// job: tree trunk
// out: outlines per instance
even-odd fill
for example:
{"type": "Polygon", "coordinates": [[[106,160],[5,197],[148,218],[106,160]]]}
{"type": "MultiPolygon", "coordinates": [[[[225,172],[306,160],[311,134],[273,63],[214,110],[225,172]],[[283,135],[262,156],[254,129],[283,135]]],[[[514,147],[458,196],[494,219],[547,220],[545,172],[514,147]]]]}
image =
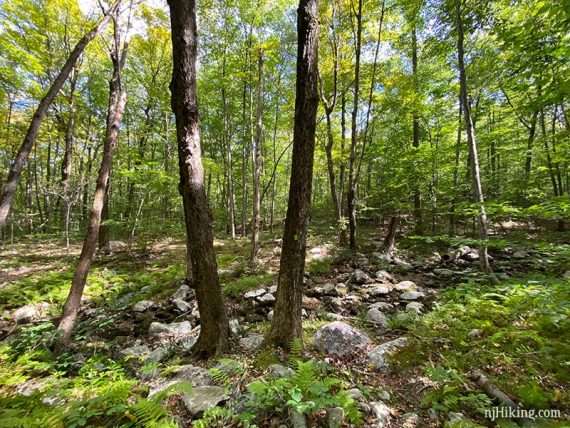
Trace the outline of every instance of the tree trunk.
{"type": "Polygon", "coordinates": [[[64,155],[61,166],[61,200],[60,207],[62,227],[65,237],[65,247],[68,248],[69,224],[70,199],[69,184],[71,173],[73,145],[74,141],[75,121],[76,108],[75,103],[75,92],[78,75],[78,70],[74,69],[71,76],[70,83],[69,106],[69,115],[65,138],[65,144],[64,155]]]}
{"type": "Polygon", "coordinates": [[[110,175],[105,189],[104,195],[104,199],[101,214],[101,222],[98,235],[98,247],[99,251],[103,254],[107,255],[111,252],[109,241],[109,226],[107,223],[109,219],[109,187],[110,175]]]}
{"type": "Polygon", "coordinates": [[[25,162],[33,146],[39,132],[41,123],[48,109],[64,84],[80,56],[84,51],[89,42],[105,29],[111,17],[119,8],[119,0],[106,12],[100,22],[90,31],[81,38],[73,50],[46,94],[40,102],[34,114],[24,139],[9,173],[7,181],[0,197],[0,230],[4,227],[10,210],[12,200],[25,162]]]}
{"type": "Polygon", "coordinates": [[[103,157],[97,180],[90,219],[83,246],[68,296],[63,309],[63,313],[57,329],[62,333],[60,344],[65,345],[69,343],[76,321],[84,288],[96,249],[98,236],[106,189],[112,165],[113,156],[119,136],[120,126],[126,102],[126,92],[121,80],[121,73],[125,63],[128,46],[126,42],[121,52],[120,34],[118,24],[114,15],[114,49],[111,54],[113,66],[113,73],[109,86],[110,87],[106,134],[103,157]]]}
{"type": "Polygon", "coordinates": [[[191,255],[193,273],[201,325],[200,335],[192,350],[197,357],[205,358],[224,352],[229,334],[229,324],[222,298],[213,243],[211,216],[204,186],[204,176],[199,135],[199,115],[197,102],[196,81],[197,40],[196,5],[194,0],[168,0],[170,11],[173,54],[173,71],[171,85],[171,106],[176,118],[180,174],[179,191],[183,199],[187,240],[191,255]]]}
{"type": "Polygon", "coordinates": [[[536,133],[536,127],[538,115],[538,111],[535,111],[532,116],[530,124],[528,129],[529,133],[527,141],[527,149],[525,162],[523,192],[527,191],[530,180],[532,162],[534,141],[536,133]]]}
{"type": "Polygon", "coordinates": [[[462,107],[461,96],[460,95],[460,100],[458,112],[457,138],[456,142],[455,151],[455,158],[453,174],[453,193],[450,210],[450,229],[449,233],[452,237],[456,235],[456,210],[459,181],[459,169],[460,153],[461,145],[462,123],[462,119],[463,111],[462,107]]]}
{"type": "MultiPolygon", "coordinates": [[[[417,174],[414,174],[413,195],[415,230],[415,235],[422,235],[423,231],[422,217],[421,196],[417,174]]],[[[417,43],[416,24],[414,21],[412,29],[412,68],[414,91],[416,97],[419,96],[417,69],[418,65],[417,48],[417,43]]],[[[417,110],[417,98],[414,102],[413,117],[412,116],[413,127],[413,139],[414,157],[417,159],[419,155],[418,150],[420,143],[420,139],[419,116],[417,110]]]]}
{"type": "Polygon", "coordinates": [[[395,247],[395,239],[399,224],[399,216],[396,215],[391,217],[388,229],[383,244],[383,248],[386,253],[392,253],[395,247]]]}
{"type": "Polygon", "coordinates": [[[318,0],[300,0],[298,11],[297,30],[298,36],[296,90],[293,151],[288,206],[284,230],[280,269],[273,321],[267,340],[271,344],[288,349],[294,339],[302,339],[302,302],[307,233],[311,197],[316,123],[316,116],[319,100],[318,87],[318,0]]]}
{"type": "Polygon", "coordinates": [[[260,48],[258,55],[258,95],[256,115],[256,131],[252,149],[253,159],[252,158],[253,176],[253,206],[252,229],[252,246],[251,259],[252,263],[257,263],[257,254],[259,250],[260,207],[261,198],[260,189],[261,148],[262,128],[263,99],[264,93],[263,58],[263,52],[260,48]]]}
{"type": "MultiPolygon", "coordinates": [[[[480,262],[482,271],[487,274],[493,274],[490,266],[485,242],[488,238],[488,233],[487,218],[484,205],[484,197],[481,183],[479,163],[475,133],[468,97],[467,79],[466,77],[464,59],[464,42],[463,23],[461,13],[461,2],[456,0],[456,19],[457,33],[458,65],[460,77],[460,93],[468,142],[470,150],[473,189],[475,202],[480,204],[478,218],[478,225],[479,239],[483,242],[479,248],[480,262]]],[[[492,276],[493,280],[497,278],[492,276]]]]}
{"type": "Polygon", "coordinates": [[[358,10],[356,16],[357,23],[356,34],[355,59],[354,84],[354,89],[353,108],[351,122],[351,143],[349,163],[349,172],[347,198],[349,233],[349,245],[352,250],[356,250],[356,170],[356,165],[357,127],[360,81],[360,64],[361,48],[362,26],[362,0],[358,0],[358,10]]]}

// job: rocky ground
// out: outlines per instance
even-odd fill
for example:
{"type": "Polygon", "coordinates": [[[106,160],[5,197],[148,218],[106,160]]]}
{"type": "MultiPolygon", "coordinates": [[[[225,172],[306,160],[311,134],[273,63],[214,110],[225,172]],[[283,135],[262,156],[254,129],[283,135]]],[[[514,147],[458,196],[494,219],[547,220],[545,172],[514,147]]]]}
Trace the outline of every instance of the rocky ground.
{"type": "MultiPolygon", "coordinates": [[[[404,255],[382,253],[380,242],[370,241],[362,253],[339,256],[333,244],[325,244],[311,248],[307,256],[308,265],[323,263],[327,269],[306,275],[306,291],[303,300],[303,315],[306,335],[303,359],[326,362],[344,374],[348,393],[359,404],[365,427],[408,427],[477,426],[461,413],[443,413],[435,409],[418,406],[423,396],[434,384],[420,368],[408,367],[400,371],[393,363],[407,346],[406,323],[429,312],[438,299],[439,290],[470,278],[479,280],[477,251],[467,246],[460,246],[441,255],[436,253],[413,260],[404,255]]],[[[188,352],[198,337],[200,317],[194,291],[180,279],[169,294],[164,292],[155,297],[148,286],[122,294],[111,307],[87,299],[81,312],[80,331],[92,331],[97,333],[77,343],[72,361],[72,373],[79,370],[95,347],[128,365],[134,376],[149,389],[150,397],[181,381],[193,385],[192,392],[182,394],[172,413],[183,427],[211,408],[217,406],[235,409],[248,397],[247,385],[256,379],[293,376],[294,372],[283,356],[270,355],[262,349],[263,335],[272,320],[276,283],[259,286],[227,299],[231,317],[232,347],[225,359],[207,362],[193,362],[187,358],[188,352]]],[[[343,408],[334,407],[315,417],[308,418],[292,410],[286,416],[266,415],[261,422],[263,426],[292,426],[296,428],[319,425],[334,428],[346,423],[343,408]]],[[[21,326],[50,319],[48,303],[43,302],[24,306],[5,314],[2,329],[5,343],[9,343],[21,326]]],[[[507,248],[493,255],[498,276],[506,279],[512,272],[512,261],[527,259],[528,253],[507,248]]],[[[14,386],[18,394],[29,395],[43,387],[41,379],[33,378],[14,386]]],[[[474,328],[468,335],[475,338],[482,332],[474,328]]],[[[57,403],[56,395],[48,400],[57,403]]]]}

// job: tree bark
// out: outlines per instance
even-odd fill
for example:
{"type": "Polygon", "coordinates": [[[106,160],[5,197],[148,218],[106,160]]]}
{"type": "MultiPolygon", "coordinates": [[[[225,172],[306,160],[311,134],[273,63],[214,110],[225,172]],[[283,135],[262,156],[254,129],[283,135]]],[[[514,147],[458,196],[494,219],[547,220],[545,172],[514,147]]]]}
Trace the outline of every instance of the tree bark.
{"type": "Polygon", "coordinates": [[[63,309],[63,313],[58,326],[58,330],[61,334],[60,345],[67,345],[70,341],[76,321],[81,299],[89,271],[95,254],[106,189],[112,165],[113,156],[118,139],[122,117],[124,113],[126,101],[126,92],[121,79],[121,73],[125,63],[128,49],[126,42],[121,50],[120,34],[115,14],[113,18],[114,26],[114,48],[111,53],[111,57],[113,65],[113,73],[109,86],[110,90],[108,110],[106,135],[102,162],[98,175],[89,224],[84,241],[82,250],[68,296],[63,309]]]}
{"type": "Polygon", "coordinates": [[[263,67],[263,51],[260,49],[258,53],[258,96],[256,114],[256,131],[252,149],[253,159],[252,158],[253,176],[253,206],[252,229],[252,244],[251,259],[252,263],[256,263],[259,249],[260,210],[261,196],[260,192],[261,142],[263,127],[262,117],[263,109],[264,84],[263,67]]]}
{"type": "MultiPolygon", "coordinates": [[[[479,238],[482,242],[479,248],[480,264],[481,268],[484,273],[493,275],[489,262],[487,250],[487,246],[485,242],[488,238],[488,231],[487,218],[484,203],[484,198],[481,181],[476,138],[468,97],[467,81],[464,60],[464,41],[463,22],[461,12],[461,0],[456,0],[456,17],[457,37],[458,63],[460,83],[460,93],[463,109],[466,132],[470,151],[472,178],[473,189],[475,202],[479,204],[478,223],[478,230],[479,238]]],[[[496,276],[492,276],[492,280],[496,280],[496,276]]]]}
{"type": "Polygon", "coordinates": [[[33,146],[39,132],[42,121],[48,109],[64,84],[80,56],[84,51],[87,45],[100,33],[104,31],[111,17],[119,8],[120,0],[118,0],[104,15],[98,24],[81,38],[73,50],[46,94],[39,103],[17,155],[8,175],[7,181],[0,197],[0,231],[4,227],[11,207],[11,203],[19,181],[23,167],[33,146]]]}
{"type": "Polygon", "coordinates": [[[202,358],[220,354],[225,348],[229,334],[229,324],[222,298],[213,243],[211,216],[204,186],[204,172],[201,157],[201,150],[199,134],[199,114],[197,102],[196,77],[197,42],[196,6],[195,0],[168,0],[170,11],[173,53],[173,72],[170,87],[172,95],[171,104],[176,120],[180,175],[179,191],[183,200],[187,238],[187,244],[190,249],[193,273],[201,325],[200,335],[192,350],[195,356],[202,358]]]}
{"type": "Polygon", "coordinates": [[[351,143],[349,163],[349,170],[347,200],[349,231],[349,245],[352,250],[356,250],[356,187],[357,183],[356,176],[356,149],[358,139],[357,130],[358,107],[359,101],[360,79],[360,63],[361,49],[362,27],[362,0],[358,0],[358,10],[356,13],[356,18],[357,22],[356,31],[355,61],[354,78],[354,88],[353,107],[351,121],[351,143]]]}
{"type": "Polygon", "coordinates": [[[74,138],[76,109],[75,102],[75,92],[78,75],[78,70],[74,69],[72,72],[70,82],[69,107],[69,115],[65,138],[65,144],[64,155],[61,166],[61,202],[60,207],[62,228],[65,236],[65,247],[68,248],[69,222],[70,201],[69,182],[71,174],[73,148],[74,138]]]}
{"type": "Polygon", "coordinates": [[[300,0],[298,9],[297,28],[298,37],[295,110],[292,164],[287,214],[285,222],[281,259],[273,322],[267,339],[268,343],[288,349],[294,339],[302,339],[302,306],[303,284],[306,250],[307,230],[311,198],[315,141],[316,117],[319,99],[318,87],[318,0],[300,0]]]}
{"type": "MultiPolygon", "coordinates": [[[[414,215],[415,225],[415,235],[422,235],[423,231],[422,217],[421,196],[418,180],[418,176],[414,178],[413,193],[414,215]]],[[[417,39],[416,23],[414,21],[412,28],[412,68],[414,91],[416,97],[419,97],[419,90],[417,70],[418,66],[417,39]]],[[[412,122],[413,122],[413,141],[412,145],[414,149],[414,156],[417,160],[418,154],[418,149],[420,145],[420,136],[419,117],[417,109],[417,98],[414,103],[412,122]]]]}

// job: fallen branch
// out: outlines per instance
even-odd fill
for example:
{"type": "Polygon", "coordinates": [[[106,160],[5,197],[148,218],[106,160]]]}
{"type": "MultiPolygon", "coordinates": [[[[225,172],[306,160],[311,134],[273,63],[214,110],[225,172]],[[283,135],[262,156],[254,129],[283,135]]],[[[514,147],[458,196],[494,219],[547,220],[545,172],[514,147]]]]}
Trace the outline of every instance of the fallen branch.
{"type": "MultiPolygon", "coordinates": [[[[470,378],[492,399],[496,401],[500,405],[514,410],[519,412],[523,409],[518,405],[505,393],[490,381],[483,373],[478,370],[473,370],[470,374],[470,378]]],[[[523,426],[531,426],[531,420],[527,418],[518,418],[514,420],[523,426]]]]}

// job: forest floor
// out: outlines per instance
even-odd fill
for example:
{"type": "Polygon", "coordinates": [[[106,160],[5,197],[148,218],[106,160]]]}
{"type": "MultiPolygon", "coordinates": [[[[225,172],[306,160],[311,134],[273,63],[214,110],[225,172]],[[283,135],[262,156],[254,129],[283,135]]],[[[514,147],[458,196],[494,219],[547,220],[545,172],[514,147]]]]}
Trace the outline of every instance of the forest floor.
{"type": "Polygon", "coordinates": [[[570,235],[519,230],[491,240],[489,249],[500,284],[494,286],[479,271],[474,241],[436,237],[400,239],[395,254],[382,254],[379,230],[371,228],[361,230],[360,251],[353,253],[337,248],[332,231],[319,228],[311,231],[307,257],[306,294],[304,301],[304,351],[295,343],[290,356],[260,347],[264,334],[269,329],[280,257],[280,242],[266,234],[257,267],[248,264],[249,240],[215,240],[218,266],[233,331],[229,353],[207,362],[192,361],[188,353],[199,331],[199,314],[193,291],[184,284],[184,242],[171,239],[158,240],[132,250],[122,242],[112,242],[113,254],[98,256],[89,276],[73,347],[62,354],[50,350],[57,318],[73,275],[79,244],[63,250],[58,240],[32,240],[4,246],[0,257],[0,427],[25,426],[245,426],[248,422],[267,427],[338,426],[342,419],[326,408],[343,408],[345,426],[405,427],[518,426],[512,419],[490,420],[484,413],[496,405],[472,376],[477,369],[526,410],[556,410],[555,417],[517,422],[539,427],[570,425],[570,235]],[[169,386],[183,380],[179,390],[169,386]]]}

